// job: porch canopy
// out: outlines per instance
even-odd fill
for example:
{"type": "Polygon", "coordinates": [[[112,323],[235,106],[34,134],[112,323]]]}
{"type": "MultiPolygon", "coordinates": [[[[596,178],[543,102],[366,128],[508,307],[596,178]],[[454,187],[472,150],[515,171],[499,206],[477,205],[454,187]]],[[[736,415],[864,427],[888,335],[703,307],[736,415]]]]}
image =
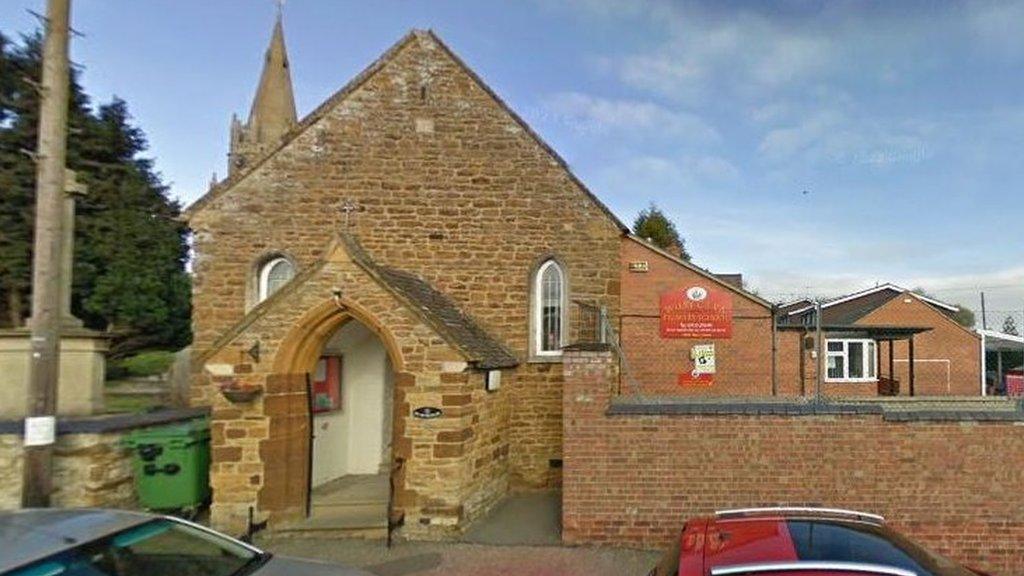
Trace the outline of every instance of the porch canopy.
{"type": "MultiPolygon", "coordinates": [[[[932,327],[910,326],[843,324],[824,324],[820,327],[824,338],[865,338],[872,339],[879,343],[879,355],[881,355],[881,342],[888,342],[888,379],[879,376],[880,390],[885,389],[892,394],[897,394],[895,375],[893,341],[908,340],[908,394],[914,397],[915,383],[914,359],[915,361],[914,336],[931,330],[932,327]]],[[[808,333],[815,333],[815,327],[805,325],[795,326],[779,325],[778,329],[801,329],[808,333]]]]}
{"type": "Polygon", "coordinates": [[[986,352],[995,352],[997,361],[996,372],[996,384],[1002,382],[1004,374],[1003,353],[1010,351],[1019,351],[1024,352],[1024,337],[990,330],[978,329],[977,332],[981,339],[981,392],[983,396],[987,394],[987,376],[988,370],[986,352]]]}

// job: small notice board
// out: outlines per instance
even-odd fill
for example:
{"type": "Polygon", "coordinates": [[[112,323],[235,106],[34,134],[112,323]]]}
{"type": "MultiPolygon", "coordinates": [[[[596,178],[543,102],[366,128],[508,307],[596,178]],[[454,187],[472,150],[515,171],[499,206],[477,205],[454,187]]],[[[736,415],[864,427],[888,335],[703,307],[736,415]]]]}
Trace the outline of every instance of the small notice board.
{"type": "Polygon", "coordinates": [[[341,410],[341,356],[323,356],[318,360],[312,381],[312,413],[321,413],[341,410]]]}

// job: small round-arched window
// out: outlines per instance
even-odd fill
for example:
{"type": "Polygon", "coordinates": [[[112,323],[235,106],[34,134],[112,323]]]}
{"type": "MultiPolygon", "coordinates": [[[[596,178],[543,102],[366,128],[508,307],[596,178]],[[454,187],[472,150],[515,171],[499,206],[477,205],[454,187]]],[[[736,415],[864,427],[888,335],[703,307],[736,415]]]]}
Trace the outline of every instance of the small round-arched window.
{"type": "Polygon", "coordinates": [[[276,257],[268,261],[260,268],[258,290],[258,301],[261,302],[273,294],[294,277],[295,273],[295,268],[291,261],[283,257],[276,257]]]}

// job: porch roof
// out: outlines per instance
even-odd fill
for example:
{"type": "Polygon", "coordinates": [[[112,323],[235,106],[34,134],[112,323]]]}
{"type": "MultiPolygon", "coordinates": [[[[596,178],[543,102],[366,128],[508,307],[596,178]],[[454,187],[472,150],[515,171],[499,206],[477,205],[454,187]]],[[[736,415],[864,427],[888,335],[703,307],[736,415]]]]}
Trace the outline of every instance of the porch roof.
{"type": "Polygon", "coordinates": [[[979,329],[976,331],[982,338],[983,346],[985,350],[1000,351],[1019,351],[1024,350],[1024,337],[1017,335],[1008,334],[991,330],[979,329]]]}
{"type": "Polygon", "coordinates": [[[363,269],[383,287],[389,291],[416,313],[443,338],[462,353],[478,368],[484,370],[515,367],[519,364],[518,360],[503,344],[484,329],[472,318],[461,310],[455,302],[425,281],[408,272],[382,265],[374,261],[354,236],[348,233],[340,233],[339,237],[352,260],[363,269]]]}
{"type": "MultiPolygon", "coordinates": [[[[906,340],[917,334],[932,330],[928,327],[879,325],[833,324],[822,324],[821,329],[827,335],[833,335],[841,334],[869,338],[882,341],[891,340],[906,340]]],[[[779,325],[778,330],[804,330],[810,332],[815,330],[815,326],[797,325],[779,325]]]]}

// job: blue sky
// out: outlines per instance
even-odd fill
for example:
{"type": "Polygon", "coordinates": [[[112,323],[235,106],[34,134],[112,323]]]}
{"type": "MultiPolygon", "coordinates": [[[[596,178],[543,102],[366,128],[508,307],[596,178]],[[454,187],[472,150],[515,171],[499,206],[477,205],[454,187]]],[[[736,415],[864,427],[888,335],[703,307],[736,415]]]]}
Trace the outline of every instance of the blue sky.
{"type": "MultiPolygon", "coordinates": [[[[626,222],[653,200],[676,220],[697,263],[718,271],[742,271],[754,288],[770,298],[836,294],[888,281],[927,288],[938,297],[976,307],[983,288],[991,307],[990,322],[1001,324],[1004,311],[1024,309],[1024,145],[1024,2],[690,2],[603,0],[488,2],[361,2],[290,0],[285,7],[285,25],[300,115],[310,111],[412,27],[431,27],[563,155],[588,186],[626,222]]],[[[75,0],[73,26],[86,36],[73,40],[73,59],[84,66],[85,89],[99,100],[122,96],[151,141],[151,155],[176,196],[187,204],[201,194],[214,171],[224,175],[230,114],[247,114],[275,11],[272,0],[75,0]]],[[[0,5],[0,29],[10,34],[36,25],[25,9],[42,10],[41,0],[7,0],[0,5]]]]}

